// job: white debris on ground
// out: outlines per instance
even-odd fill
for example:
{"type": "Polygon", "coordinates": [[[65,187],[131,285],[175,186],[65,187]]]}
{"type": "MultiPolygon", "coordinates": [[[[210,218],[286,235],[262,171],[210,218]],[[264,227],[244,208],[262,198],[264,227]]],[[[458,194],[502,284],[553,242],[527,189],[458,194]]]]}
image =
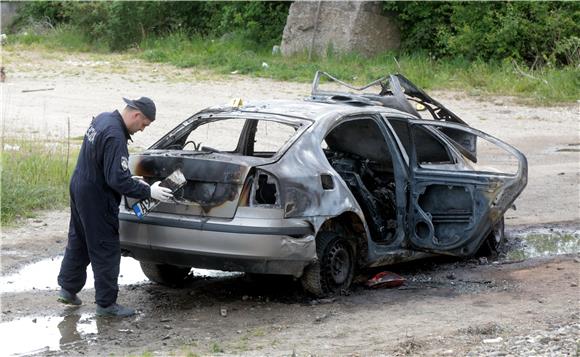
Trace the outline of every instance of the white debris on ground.
{"type": "Polygon", "coordinates": [[[526,335],[501,337],[490,339],[484,339],[477,347],[465,355],[470,356],[577,356],[580,346],[580,323],[573,323],[571,324],[555,324],[548,329],[540,330],[535,330],[526,335]]]}
{"type": "Polygon", "coordinates": [[[68,60],[64,62],[68,65],[80,67],[89,67],[106,66],[111,64],[111,62],[107,61],[84,61],[68,60]]]}
{"type": "Polygon", "coordinates": [[[18,151],[20,150],[20,146],[18,145],[4,144],[3,149],[5,151],[18,151]]]}

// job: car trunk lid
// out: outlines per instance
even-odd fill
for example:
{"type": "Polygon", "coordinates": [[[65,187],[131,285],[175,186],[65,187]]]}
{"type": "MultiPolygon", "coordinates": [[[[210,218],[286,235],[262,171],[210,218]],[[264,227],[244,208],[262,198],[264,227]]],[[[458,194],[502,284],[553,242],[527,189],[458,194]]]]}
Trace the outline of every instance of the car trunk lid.
{"type": "MultiPolygon", "coordinates": [[[[184,187],[178,190],[174,196],[176,203],[161,203],[152,211],[184,215],[223,218],[233,218],[237,209],[239,199],[246,179],[252,167],[258,165],[268,163],[268,159],[220,153],[205,153],[168,150],[151,150],[140,154],[131,156],[130,163],[131,170],[134,175],[142,176],[149,184],[165,178],[177,169],[181,169],[187,181],[184,187]]],[[[137,201],[127,197],[127,204],[130,206],[137,201]]]]}

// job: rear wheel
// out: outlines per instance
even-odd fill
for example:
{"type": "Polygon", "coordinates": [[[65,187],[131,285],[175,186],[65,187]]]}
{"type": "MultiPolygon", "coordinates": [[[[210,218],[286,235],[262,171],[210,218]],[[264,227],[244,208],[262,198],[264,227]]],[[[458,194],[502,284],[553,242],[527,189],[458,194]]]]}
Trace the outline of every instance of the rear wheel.
{"type": "Polygon", "coordinates": [[[147,277],[150,280],[159,284],[172,287],[181,286],[191,270],[191,268],[166,264],[159,264],[147,262],[140,262],[141,268],[143,272],[147,277]]]}
{"type": "Polygon", "coordinates": [[[479,256],[497,256],[500,252],[503,245],[505,241],[505,223],[503,215],[500,220],[496,224],[493,228],[491,232],[483,243],[479,250],[477,254],[479,256]]]}
{"type": "Polygon", "coordinates": [[[316,296],[323,296],[339,294],[350,287],[354,276],[356,257],[355,251],[350,241],[340,236],[333,232],[321,232],[316,240],[318,261],[306,268],[301,280],[302,285],[305,290],[316,296]]]}

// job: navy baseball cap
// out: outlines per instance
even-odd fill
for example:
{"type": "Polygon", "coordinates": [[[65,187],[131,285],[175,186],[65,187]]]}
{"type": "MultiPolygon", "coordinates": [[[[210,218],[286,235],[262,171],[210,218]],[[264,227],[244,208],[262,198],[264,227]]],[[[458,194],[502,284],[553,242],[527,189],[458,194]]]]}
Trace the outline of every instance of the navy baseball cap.
{"type": "Polygon", "coordinates": [[[156,112],[156,107],[154,103],[150,98],[146,97],[142,97],[134,100],[123,98],[126,104],[130,107],[138,110],[150,120],[153,121],[155,120],[156,112]]]}

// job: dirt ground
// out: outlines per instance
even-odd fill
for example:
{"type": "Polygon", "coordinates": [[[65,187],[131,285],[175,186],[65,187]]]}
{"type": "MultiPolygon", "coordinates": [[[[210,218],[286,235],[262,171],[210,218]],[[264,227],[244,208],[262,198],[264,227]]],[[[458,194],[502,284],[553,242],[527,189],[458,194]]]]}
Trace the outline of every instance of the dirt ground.
{"type": "MultiPolygon", "coordinates": [[[[577,251],[571,254],[528,259],[520,261],[475,259],[458,261],[438,259],[397,266],[388,269],[407,277],[407,283],[399,289],[366,290],[361,283],[374,272],[362,272],[349,295],[317,301],[304,294],[293,279],[261,279],[240,275],[217,278],[193,277],[183,289],[171,289],[144,282],[121,285],[119,302],[140,309],[138,317],[121,320],[95,318],[92,289],[84,289],[79,296],[86,302],[78,309],[67,309],[55,301],[56,290],[37,287],[18,292],[2,290],[0,334],[6,336],[5,331],[41,331],[38,336],[48,336],[45,344],[22,340],[11,343],[4,336],[0,354],[20,353],[50,355],[158,354],[163,355],[342,355],[568,355],[577,354],[580,329],[579,288],[580,258],[577,251]]],[[[143,149],[187,117],[206,106],[227,103],[238,96],[246,100],[297,98],[309,95],[310,85],[235,76],[217,76],[206,72],[130,60],[122,56],[71,55],[18,50],[2,52],[8,80],[2,84],[2,138],[66,139],[70,122],[70,137],[82,136],[94,114],[123,106],[121,97],[151,96],[157,102],[158,120],[144,132],[135,136],[131,151],[143,149]]],[[[512,98],[437,91],[430,93],[473,126],[514,145],[525,153],[530,165],[528,186],[505,219],[509,234],[542,228],[579,232],[580,225],[580,104],[549,107],[524,106],[512,98]]],[[[68,211],[48,211],[2,231],[1,263],[3,279],[31,263],[55,257],[63,253],[68,223],[68,211]]]]}

